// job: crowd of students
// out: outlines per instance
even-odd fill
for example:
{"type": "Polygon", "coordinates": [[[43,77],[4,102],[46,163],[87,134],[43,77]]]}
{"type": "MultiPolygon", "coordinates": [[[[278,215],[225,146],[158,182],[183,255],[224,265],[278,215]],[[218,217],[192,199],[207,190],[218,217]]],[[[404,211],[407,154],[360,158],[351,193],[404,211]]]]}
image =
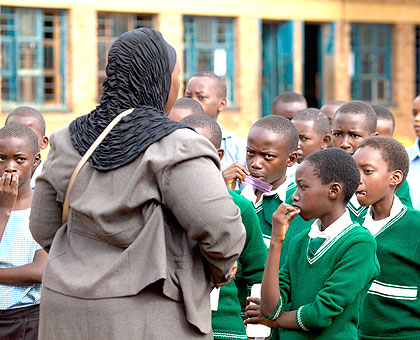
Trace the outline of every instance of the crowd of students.
{"type": "MultiPolygon", "coordinates": [[[[393,136],[395,121],[391,112],[384,107],[359,101],[333,101],[320,108],[308,108],[304,97],[294,92],[282,93],[273,100],[271,115],[261,118],[251,126],[246,140],[223,128],[216,120],[227,105],[225,81],[212,73],[202,72],[193,76],[186,84],[185,97],[177,100],[168,117],[192,127],[214,145],[221,161],[221,175],[235,204],[239,207],[246,232],[246,242],[238,262],[238,270],[234,279],[214,292],[217,307],[212,308],[213,339],[247,339],[246,325],[263,324],[271,328],[271,339],[420,339],[420,303],[418,298],[420,277],[420,184],[420,95],[413,102],[414,129],[418,138],[413,146],[406,150],[393,136]],[[261,298],[249,296],[252,285],[262,283],[261,298]],[[264,190],[249,182],[249,178],[270,184],[271,190],[264,190]]],[[[47,258],[45,251],[33,240],[28,227],[34,181],[42,166],[39,152],[48,145],[43,117],[36,109],[20,106],[10,113],[0,135],[0,339],[15,339],[16,330],[25,329],[27,339],[36,338],[41,281],[47,258]]]]}

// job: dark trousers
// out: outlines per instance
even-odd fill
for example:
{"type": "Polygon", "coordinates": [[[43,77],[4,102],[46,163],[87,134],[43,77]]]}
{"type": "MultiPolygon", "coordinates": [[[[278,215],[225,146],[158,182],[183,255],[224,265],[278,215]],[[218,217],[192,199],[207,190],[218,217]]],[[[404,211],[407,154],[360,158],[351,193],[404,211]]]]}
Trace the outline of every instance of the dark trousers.
{"type": "Polygon", "coordinates": [[[0,310],[0,340],[37,340],[38,336],[39,314],[39,304],[34,306],[26,307],[7,310],[0,310]]]}

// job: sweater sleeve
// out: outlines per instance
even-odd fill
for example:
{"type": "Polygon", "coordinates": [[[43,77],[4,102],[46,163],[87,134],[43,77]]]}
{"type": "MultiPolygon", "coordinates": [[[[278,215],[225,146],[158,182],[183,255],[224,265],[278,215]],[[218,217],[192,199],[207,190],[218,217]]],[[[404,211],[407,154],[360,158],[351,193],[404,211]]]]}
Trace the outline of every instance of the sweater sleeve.
{"type": "MultiPolygon", "coordinates": [[[[166,167],[163,170],[159,180],[159,185],[165,206],[170,210],[184,229],[188,232],[192,239],[198,241],[202,255],[206,258],[215,282],[223,282],[230,272],[231,268],[243,249],[246,234],[241,221],[240,211],[231,198],[225,186],[221,173],[210,157],[196,157],[190,158],[186,155],[181,161],[166,167]]],[[[203,138],[195,141],[194,150],[200,149],[207,150],[211,145],[214,154],[214,147],[203,138]]],[[[185,148],[187,154],[190,148],[185,148]]]]}
{"type": "Polygon", "coordinates": [[[299,328],[306,331],[325,328],[331,325],[335,317],[343,313],[345,307],[355,299],[364,289],[367,290],[373,280],[379,273],[379,265],[376,258],[376,248],[373,238],[371,243],[366,241],[355,243],[346,251],[341,259],[335,266],[332,275],[328,278],[323,287],[318,293],[312,303],[304,305],[297,309],[296,318],[296,322],[299,328]]]}
{"type": "Polygon", "coordinates": [[[250,202],[242,212],[242,221],[246,230],[246,240],[244,248],[239,258],[239,262],[241,263],[241,279],[247,283],[247,285],[251,285],[261,282],[267,256],[267,249],[263,240],[261,229],[259,225],[259,220],[251,203],[250,202]]]}

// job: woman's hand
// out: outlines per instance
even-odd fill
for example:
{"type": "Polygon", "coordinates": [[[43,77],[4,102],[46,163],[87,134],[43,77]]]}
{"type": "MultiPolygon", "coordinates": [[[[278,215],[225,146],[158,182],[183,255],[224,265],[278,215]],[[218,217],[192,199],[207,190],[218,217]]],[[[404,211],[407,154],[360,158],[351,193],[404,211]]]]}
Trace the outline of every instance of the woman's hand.
{"type": "Polygon", "coordinates": [[[216,288],[219,288],[229,283],[235,276],[237,272],[238,265],[236,260],[232,267],[230,275],[228,280],[221,283],[216,284],[216,288]]]}

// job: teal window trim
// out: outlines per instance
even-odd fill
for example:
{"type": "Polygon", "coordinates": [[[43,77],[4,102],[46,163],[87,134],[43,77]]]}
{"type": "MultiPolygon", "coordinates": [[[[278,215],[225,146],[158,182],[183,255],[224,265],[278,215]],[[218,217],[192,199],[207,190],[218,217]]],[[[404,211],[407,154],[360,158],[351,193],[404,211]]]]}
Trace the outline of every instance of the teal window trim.
{"type": "Polygon", "coordinates": [[[235,100],[235,29],[233,18],[218,17],[184,16],[183,20],[184,28],[184,80],[188,81],[190,77],[199,72],[209,71],[217,74],[217,69],[218,67],[214,64],[216,50],[224,50],[220,55],[226,54],[225,63],[221,68],[226,70],[225,74],[218,73],[218,75],[226,81],[228,93],[227,95],[229,110],[238,106],[235,100]]]}
{"type": "Polygon", "coordinates": [[[420,94],[420,26],[416,26],[416,85],[416,95],[420,94]]]}
{"type": "Polygon", "coordinates": [[[1,71],[2,83],[2,110],[9,110],[19,105],[30,105],[39,107],[52,107],[62,109],[66,109],[66,65],[67,27],[65,10],[10,7],[1,6],[1,34],[0,39],[2,54],[2,67],[1,71]],[[57,34],[60,40],[58,48],[51,47],[50,52],[52,68],[47,69],[47,61],[45,52],[49,41],[49,46],[56,45],[51,43],[57,34]],[[48,86],[44,80],[48,77],[49,82],[48,86]],[[55,27],[57,22],[59,29],[55,27]]]}
{"type": "Polygon", "coordinates": [[[382,24],[352,24],[351,44],[354,57],[354,74],[352,78],[352,98],[365,101],[374,104],[380,104],[388,106],[392,105],[392,25],[382,24]]]}
{"type": "Polygon", "coordinates": [[[281,93],[288,91],[293,91],[294,87],[293,81],[294,81],[293,71],[294,53],[293,45],[294,37],[294,21],[282,22],[263,21],[262,26],[262,91],[261,95],[262,111],[262,116],[270,115],[272,103],[275,97],[281,93]]]}

